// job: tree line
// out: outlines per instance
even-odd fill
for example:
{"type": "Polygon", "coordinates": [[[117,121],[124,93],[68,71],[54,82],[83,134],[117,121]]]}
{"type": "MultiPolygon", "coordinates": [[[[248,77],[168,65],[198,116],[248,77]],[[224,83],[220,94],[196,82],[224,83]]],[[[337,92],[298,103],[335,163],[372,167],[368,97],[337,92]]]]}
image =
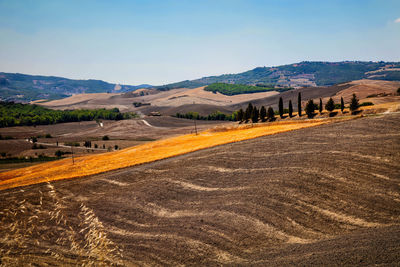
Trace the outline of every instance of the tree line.
{"type": "Polygon", "coordinates": [[[118,108],[108,109],[90,109],[68,110],[53,110],[37,105],[25,104],[10,102],[0,102],[0,127],[22,126],[39,125],[56,124],[54,123],[70,122],[89,121],[102,119],[107,120],[119,120],[128,119],[136,116],[136,113],[121,113],[118,108]]]}
{"type": "MultiPolygon", "coordinates": [[[[285,116],[283,115],[288,113],[289,117],[293,117],[293,107],[292,102],[293,101],[289,100],[287,110],[284,106],[282,97],[280,97],[278,104],[278,111],[274,111],[272,107],[268,107],[268,110],[263,106],[259,109],[255,106],[253,106],[250,102],[245,110],[241,109],[236,112],[235,120],[242,122],[251,122],[255,123],[261,120],[262,122],[275,120],[275,115],[279,115],[282,119],[285,116]]],[[[315,111],[318,110],[320,114],[323,112],[323,106],[324,108],[321,97],[319,100],[319,104],[314,103],[313,99],[308,100],[304,110],[305,114],[310,118],[311,118],[315,115],[315,111]]],[[[335,104],[334,100],[331,97],[325,105],[325,109],[329,112],[329,116],[335,115],[331,112],[335,109],[340,108],[343,114],[345,107],[344,101],[342,96],[341,99],[340,104],[335,104]]],[[[351,114],[355,114],[360,106],[372,105],[372,103],[364,103],[360,105],[358,100],[355,94],[353,94],[349,107],[351,112],[351,114]]],[[[297,116],[301,117],[303,112],[301,102],[301,93],[298,93],[297,109],[298,111],[297,116]]]]}
{"type": "Polygon", "coordinates": [[[201,115],[197,112],[177,113],[176,113],[175,117],[180,118],[190,119],[199,120],[214,120],[231,121],[235,121],[237,120],[237,116],[236,112],[235,112],[231,114],[226,114],[219,111],[216,111],[206,116],[203,116],[201,115]]]}

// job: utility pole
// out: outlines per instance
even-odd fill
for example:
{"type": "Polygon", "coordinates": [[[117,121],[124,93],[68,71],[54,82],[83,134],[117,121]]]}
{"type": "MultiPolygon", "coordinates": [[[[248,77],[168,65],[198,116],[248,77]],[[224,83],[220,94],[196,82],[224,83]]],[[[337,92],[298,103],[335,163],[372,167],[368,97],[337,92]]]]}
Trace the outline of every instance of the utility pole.
{"type": "Polygon", "coordinates": [[[196,134],[197,136],[198,132],[197,134],[196,120],[194,119],[195,135],[196,134]]]}
{"type": "Polygon", "coordinates": [[[72,160],[73,166],[74,164],[74,157],[73,150],[73,146],[71,146],[72,160]]]}
{"type": "MultiPolygon", "coordinates": [[[[194,125],[195,129],[195,134],[197,135],[198,134],[197,131],[196,120],[193,116],[194,125]]],[[[194,104],[195,104],[194,100],[193,103],[194,104]]]]}

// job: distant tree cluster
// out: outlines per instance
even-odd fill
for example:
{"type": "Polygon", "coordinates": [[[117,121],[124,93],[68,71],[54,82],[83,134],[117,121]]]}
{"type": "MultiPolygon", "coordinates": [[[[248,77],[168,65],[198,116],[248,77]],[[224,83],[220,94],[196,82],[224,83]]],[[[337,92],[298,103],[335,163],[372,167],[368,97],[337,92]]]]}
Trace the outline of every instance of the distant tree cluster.
{"type": "Polygon", "coordinates": [[[213,92],[214,93],[218,92],[225,95],[231,95],[229,96],[240,94],[263,92],[277,90],[273,87],[269,87],[255,86],[239,84],[216,83],[215,83],[212,84],[207,86],[204,90],[213,92]]]}
{"type": "Polygon", "coordinates": [[[95,109],[91,110],[87,109],[77,110],[54,110],[36,105],[15,103],[11,102],[0,102],[0,127],[22,126],[39,125],[45,125],[66,122],[70,122],[89,121],[101,119],[112,120],[119,120],[128,119],[134,117],[135,113],[121,113],[118,108],[110,109],[95,109]]]}
{"type": "Polygon", "coordinates": [[[199,120],[212,120],[231,121],[235,121],[238,115],[237,116],[237,112],[235,112],[229,115],[221,112],[220,111],[216,111],[206,116],[203,116],[201,115],[197,112],[188,112],[184,114],[178,113],[177,112],[175,116],[178,118],[181,118],[199,120]]]}

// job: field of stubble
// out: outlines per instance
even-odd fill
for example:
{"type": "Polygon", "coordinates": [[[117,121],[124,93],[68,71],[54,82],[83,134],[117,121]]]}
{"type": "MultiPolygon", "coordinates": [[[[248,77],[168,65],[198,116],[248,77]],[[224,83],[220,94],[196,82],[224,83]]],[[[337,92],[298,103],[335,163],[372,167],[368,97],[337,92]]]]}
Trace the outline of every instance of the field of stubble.
{"type": "Polygon", "coordinates": [[[219,265],[223,264],[244,265],[311,265],[376,264],[397,265],[400,259],[400,114],[396,113],[313,127],[216,147],[152,163],[83,178],[29,186],[0,192],[0,249],[2,263],[8,265],[26,263],[61,265],[90,264],[153,265],[219,265]]]}

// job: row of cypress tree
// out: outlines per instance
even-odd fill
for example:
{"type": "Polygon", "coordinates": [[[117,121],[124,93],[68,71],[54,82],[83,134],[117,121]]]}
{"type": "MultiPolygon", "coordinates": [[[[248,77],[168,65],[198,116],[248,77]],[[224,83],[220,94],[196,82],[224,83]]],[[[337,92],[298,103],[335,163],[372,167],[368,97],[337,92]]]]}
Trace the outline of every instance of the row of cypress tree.
{"type": "MultiPolygon", "coordinates": [[[[241,122],[248,122],[251,120],[254,124],[260,120],[264,122],[265,121],[271,121],[275,120],[275,112],[271,106],[267,109],[263,106],[259,109],[255,106],[250,103],[244,112],[243,109],[238,110],[236,119],[241,122]]],[[[310,99],[307,103],[305,107],[305,112],[309,118],[313,117],[315,110],[319,110],[319,113],[322,113],[323,107],[322,99],[320,97],[319,101],[319,105],[314,103],[313,99],[310,99]]],[[[289,115],[289,117],[293,117],[293,107],[291,99],[289,101],[287,110],[284,109],[283,100],[280,96],[278,105],[279,113],[278,113],[282,119],[286,110],[289,115]]],[[[357,98],[354,93],[350,105],[350,109],[353,115],[359,107],[359,103],[357,98]]],[[[331,97],[325,105],[325,109],[331,113],[337,106],[331,97]]],[[[297,105],[298,103],[298,116],[301,117],[302,115],[301,97],[301,93],[299,91],[297,105]]],[[[341,97],[340,109],[343,113],[345,107],[343,97],[341,97]]]]}

